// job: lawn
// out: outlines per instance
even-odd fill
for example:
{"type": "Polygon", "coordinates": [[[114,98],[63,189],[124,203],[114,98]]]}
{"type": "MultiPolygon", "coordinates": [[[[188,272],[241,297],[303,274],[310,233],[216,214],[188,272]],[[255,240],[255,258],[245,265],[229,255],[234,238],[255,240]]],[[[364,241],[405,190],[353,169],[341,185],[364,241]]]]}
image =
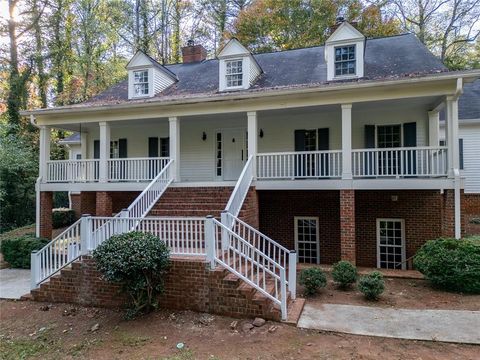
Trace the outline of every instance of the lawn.
{"type": "Polygon", "coordinates": [[[478,353],[478,347],[465,345],[366,337],[298,329],[291,326],[268,322],[264,326],[250,330],[242,330],[245,320],[238,320],[237,328],[231,329],[232,318],[187,312],[160,311],[133,321],[124,321],[120,312],[104,309],[87,308],[63,304],[50,304],[27,302],[0,301],[0,353],[3,359],[182,359],[350,359],[372,359],[385,358],[386,353],[390,359],[474,359],[478,353]],[[179,342],[185,344],[182,350],[176,349],[179,342]]]}

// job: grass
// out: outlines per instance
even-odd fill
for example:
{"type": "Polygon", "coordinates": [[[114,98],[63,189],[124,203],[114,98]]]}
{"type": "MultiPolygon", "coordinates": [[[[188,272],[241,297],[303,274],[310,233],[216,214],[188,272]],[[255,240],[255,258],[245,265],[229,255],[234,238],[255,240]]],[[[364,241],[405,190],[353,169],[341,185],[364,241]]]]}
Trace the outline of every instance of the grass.
{"type": "Polygon", "coordinates": [[[0,352],[2,360],[21,360],[53,353],[58,347],[57,341],[50,339],[45,335],[40,336],[40,337],[28,339],[23,338],[9,339],[0,339],[0,352]]]}
{"type": "Polygon", "coordinates": [[[29,225],[14,229],[0,234],[0,241],[6,238],[12,237],[16,237],[28,234],[34,234],[35,232],[35,224],[30,224],[32,225],[29,225]]]}

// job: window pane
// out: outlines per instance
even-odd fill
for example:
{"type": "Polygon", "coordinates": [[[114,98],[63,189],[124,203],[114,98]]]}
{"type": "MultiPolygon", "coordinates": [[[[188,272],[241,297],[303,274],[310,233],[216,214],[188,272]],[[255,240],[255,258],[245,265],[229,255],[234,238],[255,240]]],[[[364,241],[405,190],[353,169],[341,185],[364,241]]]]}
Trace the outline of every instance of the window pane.
{"type": "Polygon", "coordinates": [[[346,46],[342,47],[335,47],[335,75],[351,75],[356,73],[355,48],[355,46],[346,46]]]}

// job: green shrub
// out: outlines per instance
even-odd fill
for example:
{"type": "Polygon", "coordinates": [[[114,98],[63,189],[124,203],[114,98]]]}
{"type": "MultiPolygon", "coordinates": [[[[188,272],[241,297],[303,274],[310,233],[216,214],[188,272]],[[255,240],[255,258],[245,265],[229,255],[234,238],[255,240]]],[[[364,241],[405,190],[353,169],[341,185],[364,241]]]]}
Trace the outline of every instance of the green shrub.
{"type": "Polygon", "coordinates": [[[169,251],[165,243],[152,234],[136,232],[131,232],[111,237],[101,245],[92,253],[98,269],[107,281],[119,284],[130,297],[129,309],[126,314],[126,318],[131,318],[141,313],[149,312],[158,307],[158,297],[164,290],[163,278],[169,265],[169,251]]]}
{"type": "Polygon", "coordinates": [[[308,296],[316,294],[319,288],[325,287],[327,282],[326,277],[322,270],[319,268],[309,268],[301,271],[299,279],[299,283],[304,286],[305,290],[304,293],[308,296]]]}
{"type": "Polygon", "coordinates": [[[74,210],[66,208],[57,208],[52,210],[52,225],[54,229],[65,227],[70,225],[74,223],[75,221],[75,214],[74,210]]]}
{"type": "Polygon", "coordinates": [[[20,268],[29,269],[30,267],[31,252],[43,248],[49,241],[48,239],[38,238],[33,234],[28,234],[10,238],[4,238],[1,242],[0,248],[5,260],[14,268],[20,268]]]}
{"type": "Polygon", "coordinates": [[[344,289],[348,288],[351,284],[355,283],[357,278],[357,270],[354,265],[347,261],[340,261],[333,265],[332,274],[333,279],[340,287],[344,289]]]}
{"type": "Polygon", "coordinates": [[[452,239],[440,239],[429,241],[423,245],[414,258],[414,266],[430,281],[433,286],[449,291],[453,291],[476,294],[480,294],[480,236],[460,240],[452,239]]]}
{"type": "Polygon", "coordinates": [[[379,296],[383,293],[385,287],[383,277],[381,273],[377,271],[374,271],[369,274],[361,277],[358,283],[358,288],[364,295],[368,300],[378,300],[379,296]]]}

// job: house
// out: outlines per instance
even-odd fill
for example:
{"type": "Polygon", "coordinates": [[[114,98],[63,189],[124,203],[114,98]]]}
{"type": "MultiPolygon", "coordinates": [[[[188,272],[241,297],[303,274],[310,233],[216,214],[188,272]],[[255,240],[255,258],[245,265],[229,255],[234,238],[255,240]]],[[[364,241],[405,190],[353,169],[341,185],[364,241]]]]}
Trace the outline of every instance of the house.
{"type": "Polygon", "coordinates": [[[33,288],[112,235],[131,229],[153,232],[168,242],[174,254],[205,255],[212,268],[223,267],[282,307],[282,317],[286,314],[287,292],[295,297],[295,263],[331,264],[342,259],[364,266],[392,269],[408,269],[411,258],[424,242],[442,236],[461,237],[464,227],[461,209],[464,184],[460,167],[458,106],[463,89],[480,77],[480,71],[450,71],[411,34],[368,39],[347,22],[341,22],[323,46],[252,55],[237,39],[231,39],[223,48],[216,59],[206,60],[206,52],[201,45],[190,43],[182,49],[184,63],[163,66],[139,50],[127,64],[128,78],[81,104],[23,112],[40,130],[40,176],[37,183],[37,230],[39,235],[50,237],[52,196],[53,191],[79,192],[74,202],[84,217],[34,257],[33,288]],[[80,156],[64,161],[49,160],[49,141],[51,127],[78,132],[80,139],[80,156]],[[65,248],[66,242],[69,250],[58,262],[50,261],[56,245],[65,248]],[[440,114],[445,111],[445,143],[440,145],[440,114]],[[257,275],[261,272],[273,281],[275,290],[268,290],[257,275]],[[240,260],[231,261],[229,255],[238,256],[240,260]]]}

